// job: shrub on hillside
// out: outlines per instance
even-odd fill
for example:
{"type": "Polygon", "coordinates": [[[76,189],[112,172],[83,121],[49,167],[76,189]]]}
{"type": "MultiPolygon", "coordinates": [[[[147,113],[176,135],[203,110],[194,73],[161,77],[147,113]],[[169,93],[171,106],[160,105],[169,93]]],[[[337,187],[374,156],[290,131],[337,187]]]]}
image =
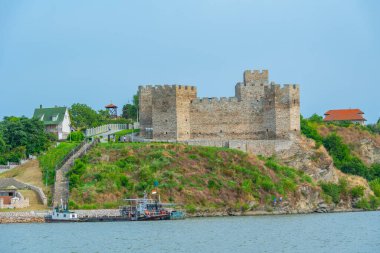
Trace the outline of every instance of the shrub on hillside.
{"type": "Polygon", "coordinates": [[[83,141],[85,137],[83,133],[84,132],[78,131],[74,131],[76,132],[71,132],[67,138],[67,140],[72,141],[78,142],[83,141]]]}
{"type": "Polygon", "coordinates": [[[331,197],[333,202],[337,204],[340,202],[340,198],[341,190],[340,186],[338,184],[330,183],[322,183],[321,185],[322,189],[326,195],[330,196],[331,197]]]}
{"type": "Polygon", "coordinates": [[[342,138],[335,133],[332,133],[326,137],[323,141],[324,146],[332,157],[335,166],[339,169],[346,173],[357,175],[361,176],[365,178],[370,179],[371,177],[369,168],[357,157],[352,155],[348,146],[344,143],[342,138]]]}
{"type": "Polygon", "coordinates": [[[369,183],[370,187],[374,193],[376,195],[374,196],[380,197],[380,178],[378,178],[374,180],[369,183]]]}
{"type": "Polygon", "coordinates": [[[301,133],[307,137],[313,139],[316,143],[316,148],[320,148],[319,147],[322,143],[323,139],[321,135],[318,132],[317,128],[317,124],[314,123],[306,119],[302,118],[301,121],[301,133]]]}
{"type": "Polygon", "coordinates": [[[366,198],[361,198],[355,205],[356,208],[364,209],[365,210],[369,210],[371,209],[370,204],[366,198]]]}
{"type": "Polygon", "coordinates": [[[364,192],[365,188],[362,186],[357,186],[353,187],[350,191],[350,195],[351,193],[352,198],[359,198],[364,196],[364,192]]]}

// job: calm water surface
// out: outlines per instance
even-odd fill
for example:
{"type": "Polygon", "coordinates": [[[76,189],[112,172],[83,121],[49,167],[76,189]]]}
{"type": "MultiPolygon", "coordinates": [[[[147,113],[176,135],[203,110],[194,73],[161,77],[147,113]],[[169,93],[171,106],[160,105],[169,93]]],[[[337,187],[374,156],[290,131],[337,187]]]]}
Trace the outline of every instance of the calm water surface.
{"type": "Polygon", "coordinates": [[[321,214],[278,216],[239,217],[186,219],[182,221],[139,222],[47,224],[8,224],[0,225],[0,252],[115,252],[197,252],[201,253],[218,252],[277,252],[346,252],[369,252],[373,253],[380,252],[380,212],[364,212],[357,213],[321,214]]]}

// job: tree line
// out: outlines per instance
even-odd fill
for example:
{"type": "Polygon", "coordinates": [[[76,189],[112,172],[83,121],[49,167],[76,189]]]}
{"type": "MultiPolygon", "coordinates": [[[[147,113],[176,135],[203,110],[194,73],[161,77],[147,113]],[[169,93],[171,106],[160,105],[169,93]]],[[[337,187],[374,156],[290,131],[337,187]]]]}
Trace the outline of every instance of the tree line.
{"type": "Polygon", "coordinates": [[[83,130],[89,128],[95,127],[106,124],[126,124],[131,123],[137,121],[138,113],[138,103],[139,105],[138,95],[133,95],[133,103],[128,103],[123,106],[122,111],[121,117],[115,119],[111,117],[108,110],[102,110],[96,111],[86,104],[76,103],[71,106],[69,110],[71,121],[72,127],[78,130],[83,130]]]}
{"type": "Polygon", "coordinates": [[[8,162],[19,162],[20,160],[25,158],[29,155],[38,154],[46,150],[49,146],[51,141],[56,140],[54,135],[46,133],[43,123],[37,119],[31,119],[24,117],[5,117],[3,121],[0,121],[0,164],[5,164],[8,162]]]}
{"type": "MultiPolygon", "coordinates": [[[[22,159],[26,158],[30,155],[37,155],[47,150],[53,142],[58,141],[55,135],[46,132],[43,122],[38,119],[28,118],[24,116],[20,117],[9,116],[3,119],[0,123],[0,165],[9,162],[18,162],[22,159]]],[[[81,141],[84,137],[81,131],[89,128],[107,124],[125,124],[137,121],[138,109],[138,95],[134,95],[132,104],[123,105],[121,117],[114,119],[111,118],[108,110],[102,110],[96,111],[86,104],[76,103],[69,108],[69,112],[71,120],[71,127],[78,130],[70,134],[70,140],[75,141],[81,141]]]]}

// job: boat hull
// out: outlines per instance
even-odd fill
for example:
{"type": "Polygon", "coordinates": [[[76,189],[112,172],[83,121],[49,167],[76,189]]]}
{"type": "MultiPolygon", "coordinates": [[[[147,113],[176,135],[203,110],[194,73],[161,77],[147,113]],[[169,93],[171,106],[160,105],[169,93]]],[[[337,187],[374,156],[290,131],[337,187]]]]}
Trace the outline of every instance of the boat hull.
{"type": "Polygon", "coordinates": [[[165,215],[150,216],[146,216],[138,217],[137,219],[125,216],[114,216],[108,217],[110,216],[98,217],[83,217],[76,219],[65,219],[67,220],[59,219],[45,218],[45,222],[50,223],[58,223],[62,222],[66,223],[71,222],[108,222],[129,221],[143,221],[164,220],[170,220],[170,215],[165,214],[165,215]]]}

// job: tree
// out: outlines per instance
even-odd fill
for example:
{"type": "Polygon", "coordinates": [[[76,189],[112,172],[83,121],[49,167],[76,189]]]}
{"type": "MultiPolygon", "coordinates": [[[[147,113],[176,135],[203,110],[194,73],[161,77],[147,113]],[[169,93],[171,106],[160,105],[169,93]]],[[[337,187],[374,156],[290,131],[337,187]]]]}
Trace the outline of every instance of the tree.
{"type": "Polygon", "coordinates": [[[98,113],[100,117],[101,120],[103,121],[107,121],[111,118],[110,115],[109,111],[107,110],[99,110],[98,113]]]}
{"type": "Polygon", "coordinates": [[[308,120],[312,122],[322,123],[323,121],[323,117],[317,114],[313,114],[308,120]]]}
{"type": "Polygon", "coordinates": [[[6,150],[6,145],[1,135],[0,136],[0,153],[4,153],[6,150]]]}
{"type": "Polygon", "coordinates": [[[133,104],[129,104],[129,103],[123,106],[122,113],[122,117],[128,119],[132,119],[133,121],[137,121],[138,113],[139,101],[139,97],[137,94],[133,96],[133,104]]]}
{"type": "Polygon", "coordinates": [[[37,154],[47,149],[50,143],[49,139],[49,135],[45,132],[45,128],[42,122],[37,119],[29,119],[25,117],[5,117],[3,121],[0,124],[1,133],[0,134],[0,151],[1,160],[12,161],[16,162],[30,154],[37,154]]]}
{"type": "Polygon", "coordinates": [[[42,122],[37,119],[29,119],[25,117],[18,118],[16,117],[5,117],[2,123],[3,127],[3,139],[8,146],[11,150],[21,146],[25,146],[27,155],[31,154],[38,153],[44,150],[48,147],[49,141],[48,135],[45,131],[45,128],[42,122]]]}
{"type": "Polygon", "coordinates": [[[69,110],[70,115],[71,119],[72,125],[73,126],[78,129],[82,129],[94,127],[101,125],[102,122],[101,117],[97,112],[87,105],[78,103],[74,103],[69,110]]]}

